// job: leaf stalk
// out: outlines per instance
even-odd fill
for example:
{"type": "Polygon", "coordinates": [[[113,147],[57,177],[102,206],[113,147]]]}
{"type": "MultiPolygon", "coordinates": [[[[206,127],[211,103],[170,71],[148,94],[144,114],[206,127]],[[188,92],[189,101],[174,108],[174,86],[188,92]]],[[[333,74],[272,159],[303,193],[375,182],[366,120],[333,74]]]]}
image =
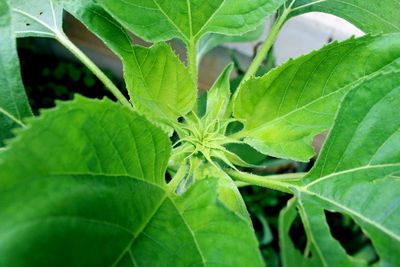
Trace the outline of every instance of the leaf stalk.
{"type": "Polygon", "coordinates": [[[104,84],[117,99],[120,103],[129,108],[133,110],[133,106],[131,104],[114,84],[94,62],[89,58],[73,43],[62,33],[56,34],[56,39],[70,51],[74,55],[88,68],[92,71],[97,78],[104,84]]]}
{"type": "Polygon", "coordinates": [[[240,182],[239,185],[242,187],[246,183],[250,185],[254,185],[263,187],[279,191],[286,193],[294,194],[294,189],[298,189],[298,185],[297,183],[301,178],[305,176],[306,173],[297,173],[280,175],[266,176],[260,176],[253,174],[238,171],[230,170],[226,170],[226,173],[236,180],[240,182]]]}
{"type": "Polygon", "coordinates": [[[285,7],[282,13],[276,21],[272,27],[268,36],[262,45],[258,52],[256,56],[249,67],[242,81],[242,84],[248,80],[253,76],[254,76],[265,59],[268,53],[274,44],[282,27],[291,11],[292,4],[296,1],[294,1],[288,6],[290,7],[285,7]]]}

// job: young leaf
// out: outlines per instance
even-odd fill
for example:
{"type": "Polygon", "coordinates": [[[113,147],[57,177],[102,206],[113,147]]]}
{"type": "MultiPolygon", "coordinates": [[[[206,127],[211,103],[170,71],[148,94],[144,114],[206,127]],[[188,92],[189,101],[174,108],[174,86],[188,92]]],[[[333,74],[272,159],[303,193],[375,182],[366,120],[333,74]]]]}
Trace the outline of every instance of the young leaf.
{"type": "Polygon", "coordinates": [[[400,34],[388,34],[381,36],[368,36],[339,43],[332,44],[310,54],[288,62],[272,71],[261,78],[252,78],[241,87],[234,104],[234,114],[236,118],[244,120],[244,129],[238,136],[245,137],[244,141],[263,153],[277,157],[286,158],[302,161],[308,161],[315,153],[311,144],[314,136],[330,128],[339,103],[344,95],[363,80],[372,78],[382,71],[392,69],[398,69],[400,64],[400,34]]]}
{"type": "Polygon", "coordinates": [[[149,48],[145,48],[138,46],[133,46],[131,53],[124,58],[125,74],[125,78],[130,95],[134,104],[138,109],[149,117],[164,124],[171,126],[176,122],[177,118],[185,115],[192,110],[196,100],[196,87],[187,69],[181,62],[172,49],[166,43],[160,43],[149,48]]]}
{"type": "Polygon", "coordinates": [[[240,35],[255,29],[262,23],[264,19],[270,15],[286,1],[282,0],[248,0],[244,1],[230,0],[214,0],[210,1],[196,0],[182,0],[170,1],[160,0],[148,1],[132,0],[126,1],[116,0],[99,0],[98,2],[101,4],[126,27],[139,36],[144,39],[151,42],[157,42],[169,40],[175,38],[179,38],[187,42],[196,42],[206,33],[210,32],[231,35],[240,35]]]}
{"type": "Polygon", "coordinates": [[[208,178],[197,183],[181,196],[171,193],[164,180],[165,172],[171,146],[167,137],[163,132],[129,109],[107,100],[93,101],[80,98],[71,103],[61,104],[53,111],[48,111],[40,118],[32,122],[0,156],[0,204],[0,265],[5,267],[24,266],[219,266],[262,266],[256,240],[250,224],[221,204],[217,187],[218,179],[208,178]]]}
{"type": "Polygon", "coordinates": [[[292,16],[298,15],[309,12],[323,12],[332,14],[343,18],[350,22],[362,30],[367,33],[381,33],[400,32],[400,17],[398,13],[398,10],[400,6],[398,0],[384,0],[376,1],[354,0],[297,0],[294,5],[294,9],[292,16]]]}
{"type": "Polygon", "coordinates": [[[0,0],[0,81],[0,147],[4,145],[4,140],[12,136],[11,129],[25,125],[22,119],[32,116],[32,114],[25,92],[20,72],[19,60],[16,48],[15,36],[12,29],[12,22],[8,5],[5,0],[0,0]]]}
{"type": "Polygon", "coordinates": [[[207,104],[205,117],[206,125],[210,123],[214,123],[218,120],[220,121],[230,116],[228,109],[229,104],[231,96],[230,85],[230,76],[233,69],[233,64],[229,64],[224,70],[212,87],[207,93],[207,104]]]}
{"type": "Polygon", "coordinates": [[[10,1],[10,6],[13,13],[13,22],[14,30],[18,37],[55,37],[58,33],[62,32],[62,8],[55,0],[38,0],[34,1],[20,0],[10,1]]]}
{"type": "Polygon", "coordinates": [[[347,95],[336,119],[336,123],[313,170],[304,178],[304,186],[299,188],[296,196],[301,216],[305,226],[308,238],[314,248],[313,254],[323,262],[323,266],[346,266],[356,260],[348,256],[338,242],[331,237],[323,210],[344,213],[352,217],[369,237],[379,256],[381,266],[398,266],[400,262],[398,251],[400,247],[400,216],[398,187],[400,189],[400,152],[398,148],[400,144],[400,118],[397,113],[400,102],[400,72],[380,74],[374,79],[365,81],[347,95]]]}

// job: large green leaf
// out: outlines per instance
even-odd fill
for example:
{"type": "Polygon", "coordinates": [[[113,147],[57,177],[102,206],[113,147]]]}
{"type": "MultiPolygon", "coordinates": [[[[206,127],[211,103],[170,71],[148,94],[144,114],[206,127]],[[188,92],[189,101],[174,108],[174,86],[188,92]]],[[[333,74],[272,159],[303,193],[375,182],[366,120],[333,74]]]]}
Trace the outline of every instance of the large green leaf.
{"type": "Polygon", "coordinates": [[[125,78],[131,98],[136,108],[151,118],[170,126],[176,122],[177,118],[185,115],[192,110],[196,100],[196,87],[187,69],[168,45],[164,43],[159,43],[150,48],[146,48],[138,46],[133,46],[130,54],[123,58],[125,69],[125,78]]]}
{"type": "Polygon", "coordinates": [[[398,11],[400,7],[400,3],[396,0],[378,0],[380,1],[353,0],[297,0],[294,6],[296,9],[292,14],[292,16],[302,14],[308,12],[323,12],[332,14],[343,18],[350,22],[362,30],[367,33],[381,33],[400,32],[400,18],[398,11]]]}
{"type": "Polygon", "coordinates": [[[214,0],[210,1],[198,0],[178,0],[174,1],[158,0],[130,0],[126,1],[116,0],[99,0],[98,2],[102,5],[125,26],[143,39],[153,42],[165,41],[174,38],[179,38],[188,42],[198,41],[205,33],[211,32],[232,35],[239,35],[253,30],[262,23],[264,19],[270,15],[286,1],[282,0],[214,0]]]}
{"type": "Polygon", "coordinates": [[[29,37],[33,36],[40,37],[55,37],[62,32],[62,7],[54,0],[12,0],[10,2],[10,6],[13,13],[13,27],[18,37],[29,37]]]}
{"type": "Polygon", "coordinates": [[[4,145],[4,140],[12,136],[11,129],[24,125],[23,118],[32,116],[32,114],[25,92],[20,72],[19,60],[16,48],[15,36],[12,29],[12,23],[9,6],[5,0],[0,0],[0,81],[0,147],[4,145]]]}
{"type": "Polygon", "coordinates": [[[325,219],[324,210],[344,213],[352,217],[361,227],[371,241],[380,258],[379,266],[400,266],[400,256],[398,252],[400,248],[400,201],[399,193],[400,181],[400,118],[397,113],[400,102],[400,72],[390,72],[369,80],[365,81],[347,95],[336,119],[336,123],[313,170],[304,178],[304,186],[297,189],[296,197],[300,214],[306,229],[308,239],[312,246],[312,255],[320,260],[323,266],[366,266],[365,262],[351,258],[334,238],[330,234],[329,227],[325,219]]]}
{"type": "Polygon", "coordinates": [[[244,130],[237,135],[245,137],[244,141],[263,153],[277,157],[306,161],[315,154],[311,144],[314,136],[331,127],[338,106],[343,96],[352,88],[364,80],[372,78],[382,71],[399,68],[400,60],[400,34],[388,34],[381,36],[368,36],[339,43],[334,43],[308,55],[292,60],[277,68],[261,78],[252,78],[241,87],[234,104],[234,114],[236,118],[244,120],[244,130]]]}
{"type": "Polygon", "coordinates": [[[0,266],[61,266],[258,266],[263,266],[250,222],[237,215],[221,202],[218,190],[218,180],[211,177],[198,182],[181,196],[171,193],[164,179],[165,171],[171,145],[166,135],[142,117],[126,108],[107,100],[93,101],[80,98],[71,103],[58,105],[56,110],[48,111],[30,124],[0,156],[0,266]]]}

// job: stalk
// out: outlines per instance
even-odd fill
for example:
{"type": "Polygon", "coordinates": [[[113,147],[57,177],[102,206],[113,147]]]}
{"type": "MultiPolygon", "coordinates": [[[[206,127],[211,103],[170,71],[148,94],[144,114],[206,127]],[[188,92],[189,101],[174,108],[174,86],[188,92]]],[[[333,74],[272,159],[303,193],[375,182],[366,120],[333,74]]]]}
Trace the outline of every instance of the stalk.
{"type": "Polygon", "coordinates": [[[198,77],[197,55],[197,48],[196,43],[194,39],[193,39],[187,44],[188,54],[188,62],[189,70],[196,85],[197,85],[198,77]]]}
{"type": "Polygon", "coordinates": [[[117,99],[123,105],[133,109],[132,105],[130,103],[120,91],[114,84],[97,66],[94,62],[90,59],[73,43],[63,34],[56,34],[56,39],[70,51],[74,55],[87,67],[88,67],[110,91],[117,99]]]}
{"type": "Polygon", "coordinates": [[[248,80],[253,76],[254,76],[263,62],[265,58],[275,42],[280,31],[287,18],[291,11],[291,8],[294,2],[294,1],[288,6],[290,7],[285,8],[282,14],[274,24],[272,27],[270,32],[268,36],[262,45],[256,56],[252,62],[245,75],[242,81],[242,83],[243,83],[248,80]]]}
{"type": "Polygon", "coordinates": [[[299,187],[295,183],[303,177],[304,177],[305,173],[297,173],[281,175],[267,176],[260,176],[248,173],[240,172],[239,171],[227,170],[226,173],[236,180],[240,182],[239,185],[243,187],[245,182],[250,185],[254,185],[263,187],[283,192],[293,194],[295,189],[299,187]]]}

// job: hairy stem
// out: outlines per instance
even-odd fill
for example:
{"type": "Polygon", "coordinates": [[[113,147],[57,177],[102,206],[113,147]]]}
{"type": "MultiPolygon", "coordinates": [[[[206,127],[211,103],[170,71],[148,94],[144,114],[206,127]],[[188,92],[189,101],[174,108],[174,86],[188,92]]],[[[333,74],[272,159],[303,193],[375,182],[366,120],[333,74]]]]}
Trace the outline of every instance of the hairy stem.
{"type": "Polygon", "coordinates": [[[197,86],[198,75],[197,56],[197,48],[195,40],[191,40],[187,45],[188,57],[188,62],[189,70],[197,86]]]}
{"type": "Polygon", "coordinates": [[[245,75],[242,81],[242,83],[248,80],[253,76],[255,75],[259,68],[262,64],[265,58],[275,42],[278,35],[283,25],[291,11],[291,6],[293,5],[294,1],[293,1],[291,5],[288,7],[284,9],[283,13],[279,17],[272,27],[268,36],[262,45],[256,56],[252,62],[245,75]]]}
{"type": "Polygon", "coordinates": [[[63,45],[82,62],[85,66],[91,70],[94,74],[110,91],[117,99],[122,104],[132,109],[134,109],[130,103],[120,91],[114,84],[97,66],[94,62],[90,59],[73,43],[63,34],[57,34],[56,39],[63,45]]]}
{"type": "Polygon", "coordinates": [[[287,193],[293,193],[293,188],[297,188],[296,182],[303,177],[304,177],[305,173],[297,173],[281,175],[267,176],[260,176],[248,173],[241,172],[237,171],[229,170],[225,172],[238,182],[242,182],[238,184],[243,187],[245,182],[250,185],[255,185],[275,190],[287,193]]]}

